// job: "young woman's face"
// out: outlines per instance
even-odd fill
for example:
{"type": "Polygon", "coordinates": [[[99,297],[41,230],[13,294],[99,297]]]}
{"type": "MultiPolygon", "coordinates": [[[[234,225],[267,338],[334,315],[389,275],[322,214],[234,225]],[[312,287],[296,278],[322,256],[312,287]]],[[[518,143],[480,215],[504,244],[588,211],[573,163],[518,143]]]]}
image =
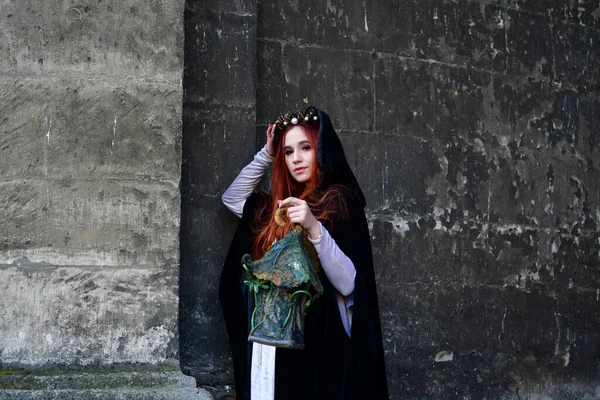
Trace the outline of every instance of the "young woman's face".
{"type": "Polygon", "coordinates": [[[292,177],[297,181],[303,183],[307,182],[311,177],[314,171],[316,165],[315,158],[315,153],[312,148],[307,136],[300,126],[294,126],[285,134],[284,150],[285,162],[292,177]]]}

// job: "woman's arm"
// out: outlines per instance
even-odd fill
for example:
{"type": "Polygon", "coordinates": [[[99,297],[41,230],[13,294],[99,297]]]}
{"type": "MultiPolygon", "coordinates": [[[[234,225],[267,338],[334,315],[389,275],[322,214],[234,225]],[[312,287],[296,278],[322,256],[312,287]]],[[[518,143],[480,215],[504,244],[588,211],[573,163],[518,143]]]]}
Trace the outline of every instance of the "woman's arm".
{"type": "Polygon", "coordinates": [[[353,263],[339,247],[326,229],[319,223],[321,230],[321,235],[314,241],[309,235],[309,239],[314,245],[320,260],[322,268],[329,280],[338,292],[336,296],[341,319],[344,329],[349,337],[351,337],[351,330],[353,313],[352,308],[354,301],[352,294],[355,287],[356,270],[353,263]]]}
{"type": "Polygon", "coordinates": [[[243,213],[243,209],[246,201],[253,192],[256,186],[264,174],[270,167],[274,159],[273,155],[274,151],[273,143],[275,130],[275,125],[270,124],[266,132],[267,143],[255,156],[252,162],[242,169],[239,174],[222,196],[222,200],[226,207],[230,209],[236,215],[241,218],[243,213]]]}
{"type": "Polygon", "coordinates": [[[258,183],[264,174],[270,167],[273,161],[274,157],[270,156],[267,150],[267,146],[265,146],[255,155],[253,161],[241,170],[239,174],[228,188],[223,194],[221,198],[225,206],[231,210],[234,214],[241,218],[246,199],[252,194],[258,183]]]}
{"type": "Polygon", "coordinates": [[[301,224],[308,233],[308,237],[315,247],[322,267],[328,279],[337,291],[337,300],[341,318],[344,328],[349,337],[351,336],[352,314],[353,299],[352,295],[355,287],[356,269],[352,261],[340,248],[330,234],[314,216],[310,210],[306,201],[290,197],[279,202],[279,207],[287,207],[287,215],[291,222],[301,224]]]}
{"type": "Polygon", "coordinates": [[[352,261],[344,253],[339,247],[326,229],[318,222],[320,227],[321,235],[313,240],[309,235],[309,239],[316,249],[322,267],[329,280],[336,289],[344,296],[350,296],[354,289],[354,282],[356,275],[356,270],[352,261]]]}

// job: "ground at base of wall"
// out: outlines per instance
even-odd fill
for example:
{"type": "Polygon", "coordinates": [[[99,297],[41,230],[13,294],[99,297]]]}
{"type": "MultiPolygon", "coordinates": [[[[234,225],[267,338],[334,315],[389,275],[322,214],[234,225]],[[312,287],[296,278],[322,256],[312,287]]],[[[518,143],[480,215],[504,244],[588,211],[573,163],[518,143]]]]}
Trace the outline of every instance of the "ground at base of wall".
{"type": "Polygon", "coordinates": [[[196,387],[196,379],[182,374],[179,370],[168,367],[163,369],[153,366],[147,369],[141,367],[121,369],[117,368],[103,369],[85,367],[77,368],[71,367],[64,369],[58,367],[51,370],[43,370],[29,371],[21,369],[12,370],[8,369],[0,370],[0,400],[10,399],[77,400],[85,399],[118,400],[213,400],[213,396],[208,391],[196,387]]]}

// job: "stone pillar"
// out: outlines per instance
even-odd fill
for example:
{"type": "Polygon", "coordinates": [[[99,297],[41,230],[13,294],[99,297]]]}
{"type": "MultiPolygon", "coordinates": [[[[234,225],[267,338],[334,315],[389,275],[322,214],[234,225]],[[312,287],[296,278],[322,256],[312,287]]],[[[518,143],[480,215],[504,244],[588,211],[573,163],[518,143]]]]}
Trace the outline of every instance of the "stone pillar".
{"type": "Polygon", "coordinates": [[[19,379],[19,373],[52,369],[50,374],[108,372],[128,375],[125,381],[72,379],[82,389],[133,386],[158,388],[169,386],[173,392],[195,393],[193,380],[181,376],[178,363],[178,306],[182,81],[183,51],[183,0],[147,2],[137,0],[71,1],[1,1],[0,6],[0,218],[0,367],[4,371],[0,388],[26,389],[71,388],[47,381],[19,379]],[[154,383],[144,384],[136,372],[156,373],[154,383]],[[12,387],[6,380],[13,377],[12,387]]]}

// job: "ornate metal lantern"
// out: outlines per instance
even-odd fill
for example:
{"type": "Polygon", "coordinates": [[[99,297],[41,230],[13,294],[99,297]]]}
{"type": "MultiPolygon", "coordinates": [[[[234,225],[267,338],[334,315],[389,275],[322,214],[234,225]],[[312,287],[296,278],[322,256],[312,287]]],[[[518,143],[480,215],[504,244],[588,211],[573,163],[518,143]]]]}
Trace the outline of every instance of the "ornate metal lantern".
{"type": "Polygon", "coordinates": [[[323,289],[316,272],[321,267],[313,245],[306,239],[302,227],[298,225],[283,238],[277,242],[270,248],[262,259],[253,261],[248,253],[241,260],[248,276],[246,283],[249,287],[254,299],[254,309],[251,316],[249,340],[255,342],[277,347],[296,349],[304,349],[304,328],[305,316],[307,309],[313,301],[322,294],[323,289]]]}

